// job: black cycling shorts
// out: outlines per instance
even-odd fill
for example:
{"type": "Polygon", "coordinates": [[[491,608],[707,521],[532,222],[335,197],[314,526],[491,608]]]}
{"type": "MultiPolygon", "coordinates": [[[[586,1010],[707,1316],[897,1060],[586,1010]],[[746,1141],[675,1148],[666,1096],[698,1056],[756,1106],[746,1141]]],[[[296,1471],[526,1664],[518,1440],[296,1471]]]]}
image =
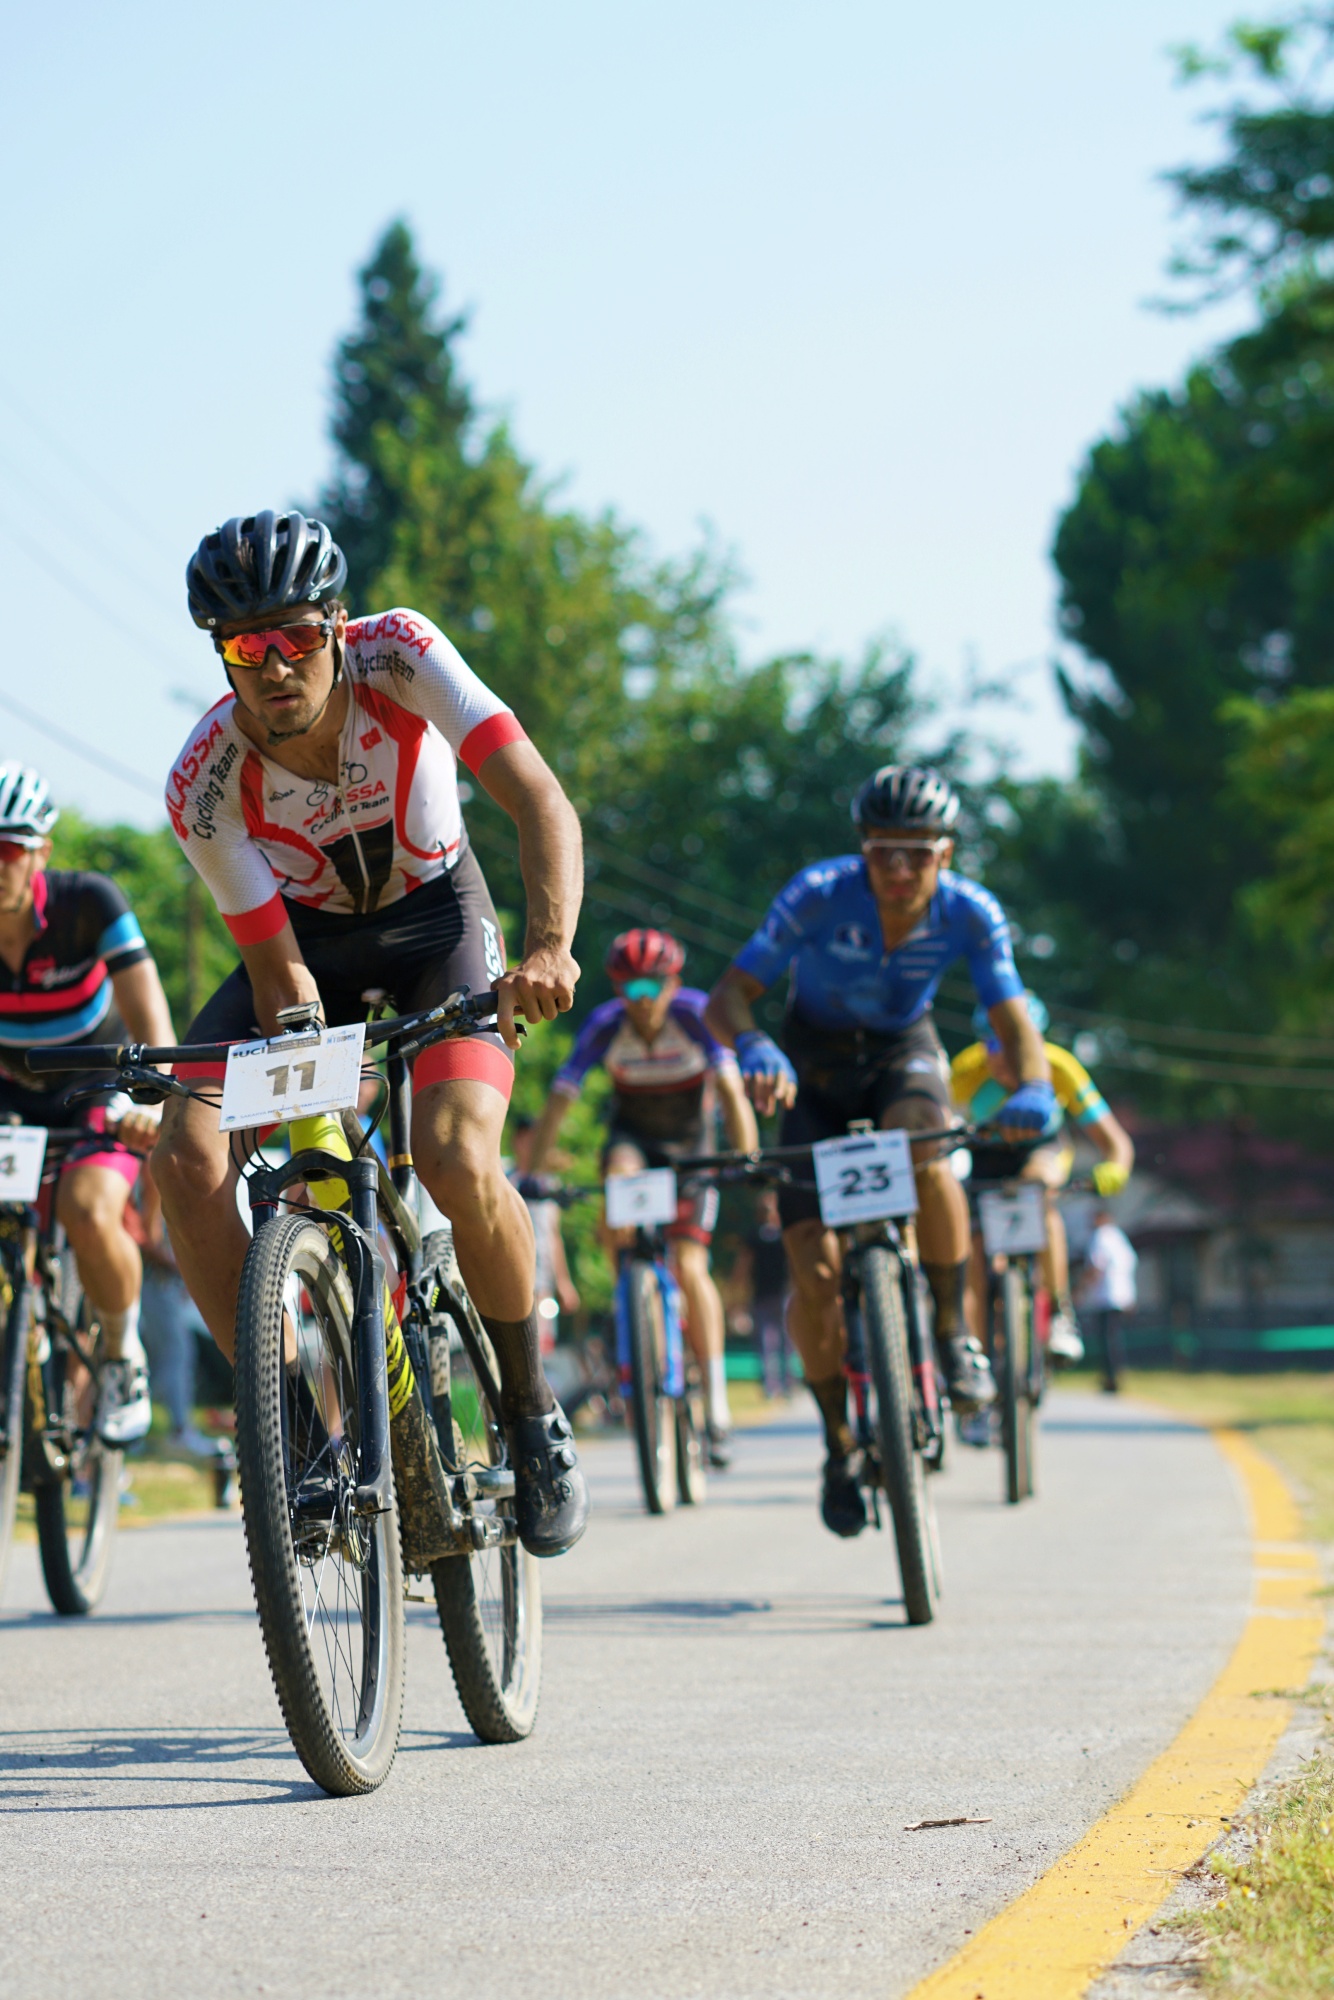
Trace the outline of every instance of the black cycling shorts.
{"type": "MultiPolygon", "coordinates": [[[[903,1031],[887,1035],[864,1030],[827,1031],[790,1014],[785,1025],[783,1044],[799,1075],[797,1099],[784,1115],[780,1143],[784,1146],[804,1145],[843,1135],[852,1120],[868,1119],[878,1128],[890,1107],[912,1098],[927,1098],[939,1108],[941,1125],[953,1123],[948,1061],[929,1011],[903,1031]]],[[[819,1202],[814,1187],[779,1187],[779,1207],[783,1227],[819,1216],[819,1202]]]]}
{"type": "MultiPolygon", "coordinates": [[[[435,1005],[466,984],[474,994],[489,991],[506,966],[504,940],[481,868],[471,850],[466,850],[451,870],[385,908],[362,916],[336,915],[285,903],[305,962],[316,983],[329,1027],[366,1019],[366,991],[383,988],[393,1012],[409,1013],[435,1005]]],[[[443,1041],[424,1051],[412,1067],[414,1092],[440,1081],[467,1078],[488,1082],[508,1099],[513,1083],[513,1056],[495,1031],[443,1041]]],[[[243,964],[230,974],[197,1015],[184,1039],[188,1043],[246,1040],[258,1036],[251,983],[243,964]]],[[[222,1076],[223,1065],[183,1065],[177,1071],[184,1077],[222,1076]]]]}

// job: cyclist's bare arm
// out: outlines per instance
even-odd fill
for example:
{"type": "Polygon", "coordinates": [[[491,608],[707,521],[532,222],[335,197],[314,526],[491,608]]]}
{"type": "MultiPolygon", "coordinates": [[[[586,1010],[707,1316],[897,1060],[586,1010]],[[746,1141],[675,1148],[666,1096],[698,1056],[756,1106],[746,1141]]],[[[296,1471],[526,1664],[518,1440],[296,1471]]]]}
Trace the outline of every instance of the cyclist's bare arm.
{"type": "Polygon", "coordinates": [[[716,1080],[725,1128],[730,1146],[736,1151],[751,1152],[758,1150],[759,1136],[755,1112],[746,1094],[739,1074],[730,1067],[716,1072],[716,1080]]]}
{"type": "Polygon", "coordinates": [[[578,818],[554,774],[531,742],[524,738],[498,748],[481,764],[477,777],[490,795],[514,821],[519,836],[520,864],[528,908],[522,960],[495,982],[499,993],[498,1028],[508,1047],[518,1048],[515,1013],[534,1023],[570,1009],[580,969],[571,952],[582,897],[583,875],[582,840],[578,818]]]}
{"type": "Polygon", "coordinates": [[[540,1173],[550,1150],[554,1144],[573,1098],[562,1089],[551,1092],[534,1128],[530,1154],[530,1171],[535,1174],[540,1173]]]}
{"type": "MultiPolygon", "coordinates": [[[[730,1047],[735,1047],[740,1036],[757,1031],[752,1007],[766,989],[759,980],[732,965],[724,973],[711,992],[705,1012],[705,1022],[717,1040],[730,1047]]],[[[776,1074],[747,1076],[744,1089],[760,1115],[769,1116],[776,1107],[789,1105],[795,1097],[795,1089],[788,1077],[776,1074]]]]}
{"type": "Polygon", "coordinates": [[[1081,1132],[1088,1136],[1107,1162],[1123,1168],[1128,1176],[1133,1170],[1135,1156],[1133,1142],[1124,1127],[1109,1110],[1103,1116],[1080,1127],[1081,1132]]]}
{"type": "Polygon", "coordinates": [[[1025,1000],[1020,996],[1001,1001],[988,1009],[988,1017],[1005,1052],[1014,1068],[1020,1084],[1050,1081],[1050,1071],[1041,1036],[1034,1025],[1025,1000]]]}
{"type": "MultiPolygon", "coordinates": [[[[149,957],[111,975],[115,1006],[132,1040],[151,1046],[173,1045],[176,1039],[168,1005],[154,961],[149,957]]],[[[161,1115],[158,1107],[134,1106],[121,1120],[117,1129],[118,1136],[131,1146],[147,1147],[155,1138],[161,1115]]]]}
{"type": "Polygon", "coordinates": [[[320,998],[315,980],[306,965],[290,922],[286,922],[274,936],[238,947],[248,975],[254,996],[256,1023],[266,1035],[277,1033],[277,1011],[291,1005],[318,1003],[320,998]]]}

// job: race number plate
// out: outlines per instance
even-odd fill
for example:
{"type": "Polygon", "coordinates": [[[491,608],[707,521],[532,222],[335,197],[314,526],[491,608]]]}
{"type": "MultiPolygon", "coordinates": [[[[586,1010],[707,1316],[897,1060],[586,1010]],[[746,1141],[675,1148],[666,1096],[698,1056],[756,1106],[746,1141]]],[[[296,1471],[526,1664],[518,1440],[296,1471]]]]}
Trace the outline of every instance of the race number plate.
{"type": "Polygon", "coordinates": [[[1046,1224],[1044,1190],[1039,1184],[1027,1184],[1011,1189],[989,1189],[979,1194],[979,1206],[985,1250],[989,1256],[1033,1254],[1044,1249],[1046,1244],[1046,1224]]]}
{"type": "Polygon", "coordinates": [[[0,1202],[28,1203],[37,1200],[48,1135],[46,1128],[0,1127],[0,1202]]]}
{"type": "Polygon", "coordinates": [[[220,1129],[224,1132],[259,1127],[357,1105],[365,1034],[365,1023],[322,1029],[318,1040],[292,1046],[286,1037],[235,1045],[229,1051],[223,1089],[220,1129]]]}
{"type": "Polygon", "coordinates": [[[837,1228],[859,1223],[914,1215],[918,1206],[909,1139],[902,1130],[865,1133],[818,1143],[812,1147],[821,1216],[826,1225],[837,1228]]]}
{"type": "Polygon", "coordinates": [[[606,1219],[611,1228],[649,1227],[674,1221],[677,1213],[676,1175],[672,1169],[666,1168],[610,1177],[605,1183],[606,1219]]]}

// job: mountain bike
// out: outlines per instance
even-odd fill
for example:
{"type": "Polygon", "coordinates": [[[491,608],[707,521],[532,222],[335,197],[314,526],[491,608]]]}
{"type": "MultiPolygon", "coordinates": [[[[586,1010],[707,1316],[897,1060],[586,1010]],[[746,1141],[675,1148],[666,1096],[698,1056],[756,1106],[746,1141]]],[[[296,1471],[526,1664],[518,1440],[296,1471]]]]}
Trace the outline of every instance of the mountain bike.
{"type": "MultiPolygon", "coordinates": [[[[697,1367],[686,1351],[682,1291],[669,1263],[663,1221],[639,1221],[631,1244],[619,1251],[615,1307],[618,1376],[631,1424],[647,1511],[657,1516],[670,1512],[678,1501],[686,1505],[701,1505],[706,1495],[705,1450],[706,1426],[702,1385],[697,1367]]],[[[607,1183],[609,1202],[617,1200],[626,1182],[652,1183],[652,1169],[645,1174],[615,1177],[607,1183]]],[[[670,1172],[672,1213],[675,1217],[675,1177],[670,1172]]]]}
{"type": "MultiPolygon", "coordinates": [[[[399,1741],[404,1669],[404,1574],[429,1577],[458,1694],[472,1728],[485,1743],[519,1741],[534,1727],[541,1678],[542,1612],[538,1567],[519,1543],[495,1355],[459,1274],[448,1228],[420,1237],[410,1150],[410,1059],[437,1041],[495,1025],[496,995],[460,992],[432,1010],[367,1024],[364,1043],[385,1051],[384,1098],[369,1131],[352,1112],[293,1120],[291,1157],[272,1166],[254,1149],[255,1127],[232,1139],[247,1184],[254,1235],[242,1274],[236,1337],[237,1450],[245,1534],[260,1624],[278,1699],[294,1747],[313,1780],[333,1795],[365,1793],[387,1777],[399,1741]],[[369,1141],[387,1107],[389,1167],[379,1161],[369,1141]],[[383,1246],[397,1267],[391,1292],[383,1246]]],[[[216,1063],[229,1058],[225,1045],[157,1049],[134,1046],[45,1052],[36,1067],[107,1067],[139,1102],[182,1093],[216,1104],[217,1097],[154,1070],[153,1063],[216,1063]]],[[[254,1045],[279,1090],[315,1068],[324,1042],[313,1008],[287,1008],[279,1017],[280,1034],[254,1045]]]]}
{"type": "MultiPolygon", "coordinates": [[[[101,1332],[90,1314],[61,1225],[55,1218],[55,1189],[61,1170],[85,1153],[129,1150],[85,1126],[46,1130],[38,1196],[35,1200],[0,1201],[0,1310],[5,1318],[0,1368],[3,1431],[0,1435],[0,1588],[12,1550],[20,1489],[32,1495],[44,1583],[54,1610],[64,1616],[86,1616],[102,1600],[109,1575],[118,1520],[123,1453],[103,1442],[93,1428],[105,1359],[101,1332]]],[[[16,1175],[19,1133],[35,1136],[33,1128],[0,1127],[0,1189],[16,1175]]]]}
{"type": "MultiPolygon", "coordinates": [[[[839,1225],[837,1200],[830,1194],[825,1217],[837,1228],[842,1252],[842,1292],[847,1338],[845,1366],[852,1392],[859,1475],[876,1529],[881,1528],[881,1497],[887,1502],[893,1527],[906,1611],[910,1624],[930,1623],[938,1607],[942,1578],[939,1540],[927,1475],[943,1466],[946,1430],[944,1401],[923,1307],[916,1255],[909,1220],[917,1202],[912,1188],[911,1147],[940,1135],[895,1135],[907,1169],[891,1177],[876,1164],[884,1138],[859,1121],[850,1126],[848,1142],[830,1141],[823,1147],[765,1148],[752,1155],[729,1153],[682,1159],[676,1171],[692,1180],[820,1188],[823,1208],[827,1194],[817,1166],[815,1180],[799,1177],[799,1168],[811,1170],[816,1154],[831,1163],[841,1147],[847,1200],[871,1212],[866,1219],[839,1225]],[[859,1163],[858,1146],[868,1157],[859,1163]]],[[[673,1385],[664,1361],[657,1378],[667,1398],[673,1385]]],[[[663,1181],[660,1201],[676,1197],[663,1181]]],[[[622,1181],[651,1179],[645,1175],[622,1177],[622,1181]]]]}
{"type": "Polygon", "coordinates": [[[984,1341],[997,1383],[1000,1438],[1004,1459],[1004,1498],[1009,1505],[1033,1496],[1036,1489],[1037,1411],[1045,1389],[1045,1323],[1049,1310],[1038,1260],[1046,1245],[1045,1187],[1039,1182],[1022,1180],[1013,1169],[1014,1161],[1046,1141],[1040,1139],[994,1148],[974,1145],[974,1171],[967,1184],[973,1228],[982,1234],[985,1256],[984,1341]],[[993,1167],[1011,1165],[1011,1172],[987,1171],[989,1150],[993,1167]]]}

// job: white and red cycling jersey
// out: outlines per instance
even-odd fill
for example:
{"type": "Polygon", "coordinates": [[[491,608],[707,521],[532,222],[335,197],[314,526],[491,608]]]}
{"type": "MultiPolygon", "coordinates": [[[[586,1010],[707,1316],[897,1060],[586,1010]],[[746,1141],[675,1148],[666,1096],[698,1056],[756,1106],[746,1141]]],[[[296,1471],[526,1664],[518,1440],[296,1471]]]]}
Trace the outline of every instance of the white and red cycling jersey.
{"type": "Polygon", "coordinates": [[[515,715],[478,679],[440,629],[415,611],[397,609],[351,622],[346,627],[344,679],[351,696],[340,745],[337,783],[302,778],[267,758],[235,725],[233,693],[205,713],[167,778],[166,807],[177,841],[206,884],[238,945],[257,943],[278,933],[287,919],[283,898],[333,914],[364,915],[391,904],[454,866],[465,846],[456,772],[459,760],[475,773],[491,753],[525,735],[515,715]]]}

